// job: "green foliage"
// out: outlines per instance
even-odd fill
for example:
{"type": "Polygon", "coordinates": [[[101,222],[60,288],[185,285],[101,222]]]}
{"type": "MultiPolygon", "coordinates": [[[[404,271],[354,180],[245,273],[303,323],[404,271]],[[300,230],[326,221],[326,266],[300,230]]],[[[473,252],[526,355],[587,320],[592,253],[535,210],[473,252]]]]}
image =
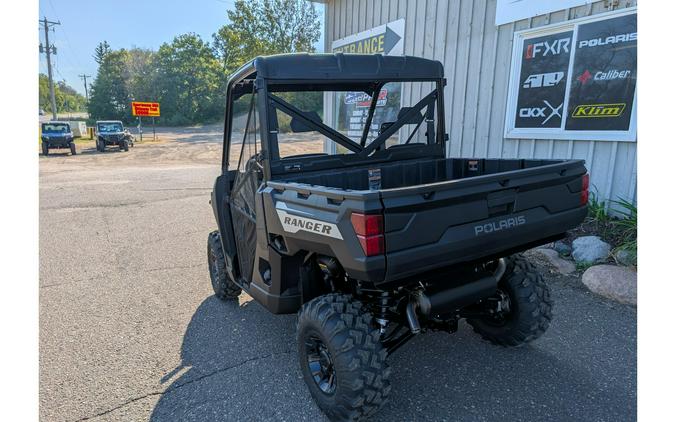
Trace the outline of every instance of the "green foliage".
{"type": "MultiPolygon", "coordinates": [[[[93,56],[100,65],[91,89],[89,109],[92,119],[119,119],[129,123],[133,120],[130,107],[131,100],[160,102],[162,116],[158,120],[158,124],[173,125],[183,125],[208,122],[221,119],[224,113],[226,84],[229,75],[249,60],[259,55],[313,51],[313,45],[320,37],[320,25],[317,11],[313,3],[303,0],[236,0],[234,9],[228,12],[229,23],[223,26],[213,37],[213,45],[202,40],[198,35],[190,33],[177,36],[172,42],[162,44],[157,52],[137,48],[112,50],[106,41],[99,43],[93,56]]],[[[304,110],[322,111],[322,95],[289,94],[291,101],[304,110]]]]}
{"type": "MultiPolygon", "coordinates": [[[[55,91],[56,108],[58,112],[73,112],[84,111],[86,108],[86,99],[63,81],[55,82],[54,92],[55,91]]],[[[47,112],[51,112],[51,102],[49,90],[49,80],[47,75],[43,74],[39,74],[39,107],[47,112]]]]}
{"type": "Polygon", "coordinates": [[[599,201],[596,193],[591,192],[589,197],[588,208],[588,215],[582,227],[584,233],[596,234],[611,244],[616,246],[613,252],[615,256],[620,251],[626,251],[630,256],[637,257],[637,206],[628,200],[620,198],[618,201],[599,201]]]}
{"type": "Polygon", "coordinates": [[[596,222],[603,223],[608,221],[610,217],[607,211],[607,205],[605,201],[599,201],[598,197],[596,192],[591,191],[589,194],[588,209],[588,217],[596,222]]]}
{"type": "Polygon", "coordinates": [[[93,56],[96,62],[100,65],[102,64],[105,57],[108,54],[112,51],[108,42],[104,40],[104,41],[100,42],[95,49],[95,52],[93,56]]]}
{"type": "Polygon", "coordinates": [[[236,0],[234,9],[227,12],[230,23],[222,27],[213,35],[214,41],[214,49],[228,75],[253,58],[260,55],[301,52],[314,52],[313,44],[317,42],[320,36],[320,22],[318,18],[318,12],[313,3],[302,0],[236,0]]]}
{"type": "Polygon", "coordinates": [[[127,83],[129,74],[128,69],[129,51],[122,49],[121,50],[109,52],[103,58],[98,70],[96,77],[91,86],[90,95],[89,112],[92,119],[118,120],[129,121],[131,117],[131,95],[128,90],[128,85],[127,83]]]}
{"type": "Polygon", "coordinates": [[[618,232],[618,236],[621,240],[616,249],[616,251],[624,250],[637,257],[637,206],[625,199],[621,198],[617,201],[611,201],[618,205],[618,207],[612,209],[621,217],[614,222],[615,227],[618,232]]]}
{"type": "Polygon", "coordinates": [[[225,100],[224,95],[225,81],[223,77],[223,68],[208,44],[195,34],[185,34],[175,38],[172,43],[162,45],[156,55],[155,62],[157,73],[155,84],[157,91],[157,97],[161,104],[162,112],[167,118],[167,123],[176,125],[213,120],[223,115],[225,100]]]}

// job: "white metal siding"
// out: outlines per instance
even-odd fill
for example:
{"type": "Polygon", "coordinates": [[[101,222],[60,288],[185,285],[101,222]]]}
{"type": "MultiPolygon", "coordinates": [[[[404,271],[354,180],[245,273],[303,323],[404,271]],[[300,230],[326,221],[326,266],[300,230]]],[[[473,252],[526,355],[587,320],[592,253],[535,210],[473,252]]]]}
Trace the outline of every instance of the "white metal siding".
{"type": "MultiPolygon", "coordinates": [[[[623,198],[636,202],[636,142],[530,139],[507,139],[503,137],[514,31],[533,28],[623,8],[635,6],[637,2],[629,0],[599,1],[584,6],[563,10],[495,27],[496,0],[331,0],[326,4],[325,39],[325,51],[330,51],[331,41],[401,18],[406,19],[404,53],[438,60],[443,63],[448,84],[445,91],[446,125],[450,138],[449,156],[459,157],[520,158],[575,158],[584,159],[591,175],[592,190],[597,190],[601,200],[623,198]]],[[[402,101],[409,104],[419,98],[420,92],[404,92],[402,101]]]]}

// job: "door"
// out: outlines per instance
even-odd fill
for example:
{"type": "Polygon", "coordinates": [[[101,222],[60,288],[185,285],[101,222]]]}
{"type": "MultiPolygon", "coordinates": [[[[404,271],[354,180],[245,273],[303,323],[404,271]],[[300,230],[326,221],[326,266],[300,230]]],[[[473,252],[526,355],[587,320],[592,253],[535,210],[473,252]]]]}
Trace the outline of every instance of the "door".
{"type": "Polygon", "coordinates": [[[259,121],[255,95],[251,94],[241,98],[249,100],[248,113],[233,117],[233,135],[230,139],[235,140],[236,118],[242,123],[245,115],[245,123],[240,145],[234,145],[229,149],[234,153],[239,153],[236,170],[230,197],[230,204],[234,234],[241,277],[247,282],[251,281],[256,248],[256,220],[255,195],[262,181],[262,168],[259,163],[258,156],[260,151],[259,121]]]}

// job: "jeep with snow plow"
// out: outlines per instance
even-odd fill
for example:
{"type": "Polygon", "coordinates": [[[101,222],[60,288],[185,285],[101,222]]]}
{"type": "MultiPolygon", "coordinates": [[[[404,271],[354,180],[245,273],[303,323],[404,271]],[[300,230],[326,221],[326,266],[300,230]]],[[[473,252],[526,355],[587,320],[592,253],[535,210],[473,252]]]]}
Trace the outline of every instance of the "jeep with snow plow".
{"type": "Polygon", "coordinates": [[[133,147],[134,143],[134,137],[123,125],[122,121],[96,121],[96,128],[97,135],[96,144],[96,149],[100,152],[105,152],[107,146],[118,146],[121,151],[128,151],[129,147],[133,147]]]}
{"type": "Polygon", "coordinates": [[[300,369],[315,403],[333,420],[357,420],[371,415],[386,401],[391,389],[387,357],[416,335],[431,330],[456,331],[459,319],[465,319],[482,338],[501,346],[515,346],[534,340],[545,332],[552,317],[552,297],[540,274],[519,252],[560,238],[581,222],[587,214],[588,176],[583,160],[447,158],[443,89],[446,83],[441,62],[421,58],[339,54],[299,54],[258,57],[245,65],[228,81],[222,172],[216,179],[210,200],[219,229],[209,234],[207,251],[211,283],[217,298],[233,301],[244,291],[274,314],[297,313],[297,344],[300,369]]]}

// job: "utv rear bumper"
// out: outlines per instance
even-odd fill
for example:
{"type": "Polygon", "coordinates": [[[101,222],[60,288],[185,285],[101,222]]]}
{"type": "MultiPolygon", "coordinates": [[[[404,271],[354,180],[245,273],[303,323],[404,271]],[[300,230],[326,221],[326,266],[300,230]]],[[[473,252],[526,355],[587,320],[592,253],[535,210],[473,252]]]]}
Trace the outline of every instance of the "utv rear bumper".
{"type": "Polygon", "coordinates": [[[387,267],[385,279],[378,282],[383,283],[402,279],[438,268],[477,260],[488,257],[498,256],[502,253],[511,253],[533,247],[533,245],[546,243],[549,238],[564,234],[566,228],[573,227],[581,223],[587,214],[586,206],[553,214],[549,214],[543,207],[532,209],[517,214],[527,221],[521,225],[484,234],[477,226],[484,223],[489,224],[488,220],[451,227],[442,234],[437,242],[410,249],[387,253],[387,267]]]}

